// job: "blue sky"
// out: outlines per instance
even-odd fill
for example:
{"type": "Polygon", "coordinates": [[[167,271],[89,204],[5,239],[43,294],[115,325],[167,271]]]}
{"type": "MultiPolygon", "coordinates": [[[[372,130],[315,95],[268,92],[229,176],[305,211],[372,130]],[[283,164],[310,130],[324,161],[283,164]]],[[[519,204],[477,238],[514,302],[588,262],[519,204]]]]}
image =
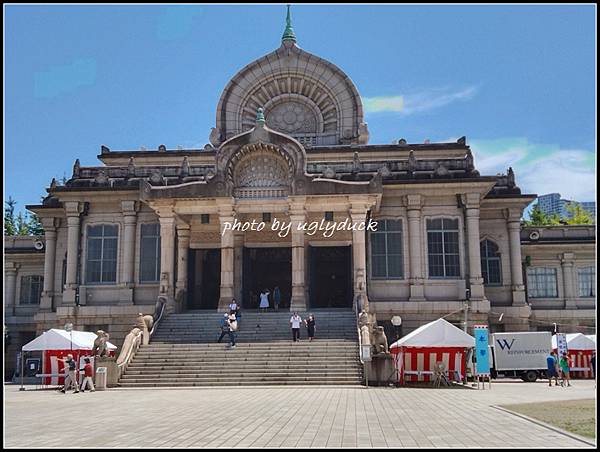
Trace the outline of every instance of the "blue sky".
{"type": "MultiPolygon", "coordinates": [[[[559,192],[565,197],[582,201],[595,200],[595,98],[595,10],[593,6],[490,6],[292,5],[292,19],[299,46],[338,65],[352,78],[362,96],[373,145],[404,138],[411,142],[454,140],[466,134],[481,174],[495,174],[513,166],[519,186],[527,193],[559,192]]],[[[143,6],[33,6],[5,5],[5,196],[12,195],[21,210],[25,204],[38,203],[52,177],[70,177],[74,160],[79,157],[82,166],[100,165],[96,158],[102,143],[114,150],[152,148],[164,143],[168,148],[204,146],[214,122],[219,95],[228,81],[241,67],[278,47],[285,22],[285,5],[143,6]]]]}

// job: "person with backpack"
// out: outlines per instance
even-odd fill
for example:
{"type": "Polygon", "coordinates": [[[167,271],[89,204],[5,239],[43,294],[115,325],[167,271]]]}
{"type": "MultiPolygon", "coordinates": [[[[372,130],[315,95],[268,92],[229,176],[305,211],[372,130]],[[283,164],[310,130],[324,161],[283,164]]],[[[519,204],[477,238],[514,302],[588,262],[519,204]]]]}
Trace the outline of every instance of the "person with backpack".
{"type": "Polygon", "coordinates": [[[232,330],[229,318],[229,314],[225,313],[221,321],[221,334],[218,340],[218,343],[220,343],[225,335],[229,336],[230,343],[232,348],[235,348],[235,339],[234,334],[232,330]]]}

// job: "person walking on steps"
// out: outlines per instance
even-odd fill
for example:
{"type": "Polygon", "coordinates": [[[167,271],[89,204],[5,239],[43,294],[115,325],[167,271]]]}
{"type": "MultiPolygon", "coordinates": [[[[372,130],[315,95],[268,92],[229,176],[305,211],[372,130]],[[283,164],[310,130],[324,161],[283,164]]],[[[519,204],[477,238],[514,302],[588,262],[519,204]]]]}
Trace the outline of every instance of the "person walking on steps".
{"type": "Polygon", "coordinates": [[[235,337],[233,331],[232,331],[229,319],[229,314],[225,313],[221,321],[221,334],[217,342],[220,343],[225,335],[228,335],[230,340],[231,348],[235,348],[235,337]]]}
{"type": "Polygon", "coordinates": [[[281,292],[279,286],[275,286],[273,294],[273,298],[275,311],[278,311],[279,306],[281,302],[281,292]]]}
{"type": "Polygon", "coordinates": [[[265,289],[261,292],[260,297],[260,304],[259,306],[262,312],[266,312],[266,311],[269,307],[269,302],[268,295],[271,293],[266,289],[265,289]]]}
{"type": "Polygon", "coordinates": [[[314,339],[316,326],[315,321],[314,315],[311,313],[307,319],[306,318],[305,323],[307,330],[307,334],[310,342],[314,339]]]}
{"type": "Polygon", "coordinates": [[[290,325],[292,330],[293,342],[299,341],[300,339],[300,326],[302,322],[302,320],[300,316],[295,312],[294,311],[293,315],[290,320],[290,325]]]}

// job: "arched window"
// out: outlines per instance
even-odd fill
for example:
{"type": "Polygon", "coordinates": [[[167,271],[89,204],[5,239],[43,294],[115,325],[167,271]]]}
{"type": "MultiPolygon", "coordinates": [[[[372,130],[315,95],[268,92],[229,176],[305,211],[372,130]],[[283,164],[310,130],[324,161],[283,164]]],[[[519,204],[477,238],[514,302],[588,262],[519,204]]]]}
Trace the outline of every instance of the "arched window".
{"type": "Polygon", "coordinates": [[[493,286],[502,285],[501,266],[501,256],[497,245],[493,242],[487,239],[480,242],[481,267],[485,286],[486,285],[493,286]]]}

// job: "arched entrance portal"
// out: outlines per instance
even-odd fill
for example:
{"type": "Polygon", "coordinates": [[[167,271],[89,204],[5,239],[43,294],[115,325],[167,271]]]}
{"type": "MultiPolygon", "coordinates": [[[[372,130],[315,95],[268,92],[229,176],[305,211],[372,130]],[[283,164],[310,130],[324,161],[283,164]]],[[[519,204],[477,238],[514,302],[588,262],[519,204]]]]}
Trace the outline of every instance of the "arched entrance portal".
{"type": "Polygon", "coordinates": [[[279,286],[281,293],[281,299],[280,308],[290,308],[292,275],[292,257],[291,248],[287,247],[265,248],[249,248],[245,247],[243,251],[242,301],[242,307],[246,309],[258,309],[259,305],[259,295],[265,288],[270,292],[269,299],[270,307],[273,308],[273,291],[276,286],[279,286]]]}

